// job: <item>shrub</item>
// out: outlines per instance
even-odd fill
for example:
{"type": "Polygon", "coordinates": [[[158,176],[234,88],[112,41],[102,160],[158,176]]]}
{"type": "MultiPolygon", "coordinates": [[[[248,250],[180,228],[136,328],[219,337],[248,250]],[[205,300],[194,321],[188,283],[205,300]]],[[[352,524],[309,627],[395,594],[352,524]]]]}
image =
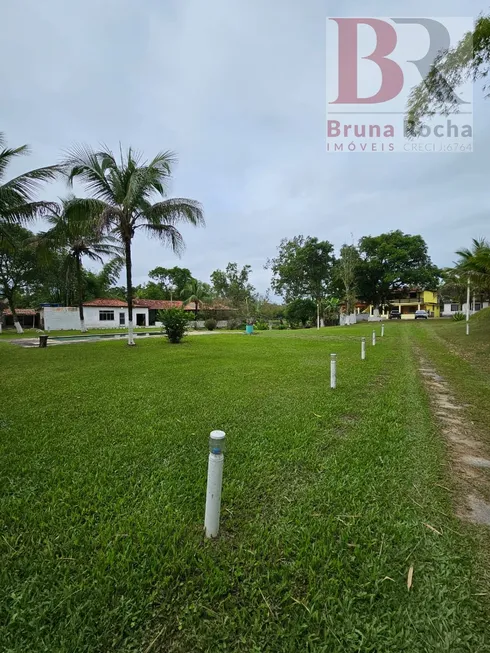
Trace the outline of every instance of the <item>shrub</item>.
{"type": "Polygon", "coordinates": [[[217,322],[215,319],[211,318],[205,321],[205,326],[209,331],[213,331],[217,326],[217,322]]]}
{"type": "Polygon", "coordinates": [[[244,330],[245,328],[243,321],[243,320],[233,318],[229,320],[228,321],[228,329],[235,330],[235,329],[239,329],[244,330]]]}
{"type": "Polygon", "coordinates": [[[267,322],[263,321],[259,321],[254,324],[255,329],[256,329],[260,331],[264,331],[269,329],[269,326],[267,322]]]}
{"type": "Polygon", "coordinates": [[[462,321],[466,319],[466,318],[465,314],[461,312],[458,312],[454,314],[452,318],[455,321],[462,321]]]}
{"type": "Polygon", "coordinates": [[[169,341],[174,344],[180,343],[186,332],[188,327],[188,318],[185,311],[181,309],[172,308],[167,310],[161,311],[158,314],[159,321],[163,323],[163,329],[169,341]]]}

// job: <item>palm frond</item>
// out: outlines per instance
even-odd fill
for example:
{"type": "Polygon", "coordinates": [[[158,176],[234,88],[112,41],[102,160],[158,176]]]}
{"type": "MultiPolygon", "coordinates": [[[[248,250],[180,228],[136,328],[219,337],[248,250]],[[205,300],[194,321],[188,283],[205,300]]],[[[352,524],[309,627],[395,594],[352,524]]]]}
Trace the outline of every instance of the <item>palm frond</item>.
{"type": "Polygon", "coordinates": [[[17,223],[26,224],[55,210],[58,205],[54,202],[31,202],[8,208],[2,208],[0,212],[1,219],[3,222],[12,224],[17,223]]]}
{"type": "Polygon", "coordinates": [[[67,177],[69,185],[71,185],[77,176],[95,198],[110,203],[114,203],[115,199],[113,191],[107,177],[108,171],[112,170],[116,166],[112,152],[96,152],[87,145],[79,144],[66,152],[66,156],[60,166],[67,177]]]}
{"type": "Polygon", "coordinates": [[[200,203],[193,200],[182,198],[171,198],[143,208],[142,214],[149,223],[156,224],[175,225],[180,223],[187,224],[194,226],[204,226],[205,222],[202,207],[200,203]]]}
{"type": "Polygon", "coordinates": [[[181,234],[175,226],[171,225],[161,225],[149,223],[144,223],[137,226],[146,232],[148,236],[157,238],[167,245],[169,245],[173,252],[179,256],[184,252],[185,248],[184,240],[181,234]]]}

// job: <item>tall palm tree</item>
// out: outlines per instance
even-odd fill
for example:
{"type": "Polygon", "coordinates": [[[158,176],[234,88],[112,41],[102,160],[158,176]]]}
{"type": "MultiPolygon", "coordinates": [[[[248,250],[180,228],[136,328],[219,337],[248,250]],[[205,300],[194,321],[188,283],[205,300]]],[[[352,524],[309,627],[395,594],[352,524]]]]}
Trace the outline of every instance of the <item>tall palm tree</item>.
{"type": "Polygon", "coordinates": [[[204,225],[202,208],[198,202],[188,199],[165,199],[152,203],[156,195],[165,198],[175,158],[171,152],[161,152],[148,162],[130,148],[126,153],[121,152],[118,161],[110,150],[96,151],[87,146],[76,146],[62,164],[71,184],[77,178],[94,197],[90,199],[76,199],[79,208],[98,216],[101,224],[123,244],[125,257],[128,312],[128,345],[134,345],[133,328],[132,247],[132,241],[136,231],[140,229],[170,245],[174,252],[180,253],[184,246],[183,238],[176,225],[181,222],[195,226],[204,225]]]}
{"type": "Polygon", "coordinates": [[[65,254],[66,268],[74,270],[76,281],[81,332],[85,332],[84,311],[83,303],[84,297],[83,258],[85,257],[94,262],[102,263],[104,257],[122,255],[115,238],[102,232],[91,214],[81,215],[76,197],[65,200],[62,200],[55,210],[46,215],[46,219],[51,227],[48,231],[38,235],[37,242],[60,250],[65,254]],[[77,210],[72,212],[72,206],[77,210]]]}
{"type": "Polygon", "coordinates": [[[53,180],[59,171],[58,166],[54,166],[36,169],[18,176],[7,181],[4,180],[8,165],[17,157],[27,155],[31,152],[26,144],[14,149],[6,147],[5,135],[0,131],[0,232],[8,238],[8,226],[14,224],[25,224],[44,214],[53,208],[53,202],[34,201],[35,195],[44,182],[53,180]]]}
{"type": "Polygon", "coordinates": [[[199,310],[199,305],[202,303],[211,301],[212,298],[206,284],[203,283],[193,278],[186,287],[182,291],[181,295],[185,304],[191,303],[193,302],[195,306],[195,314],[196,320],[199,310]]]}

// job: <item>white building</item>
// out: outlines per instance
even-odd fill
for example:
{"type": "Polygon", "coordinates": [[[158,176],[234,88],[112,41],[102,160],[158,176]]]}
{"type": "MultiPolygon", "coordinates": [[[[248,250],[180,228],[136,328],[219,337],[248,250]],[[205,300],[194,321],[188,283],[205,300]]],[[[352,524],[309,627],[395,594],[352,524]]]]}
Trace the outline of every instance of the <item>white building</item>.
{"type": "MultiPolygon", "coordinates": [[[[456,313],[464,313],[466,316],[467,303],[460,304],[456,302],[450,303],[444,303],[444,308],[442,314],[443,317],[452,317],[456,313]]],[[[477,312],[485,308],[488,308],[490,304],[488,301],[484,301],[483,298],[474,298],[470,303],[470,314],[472,315],[477,312]]]]}
{"type": "MultiPolygon", "coordinates": [[[[96,299],[84,303],[84,317],[85,327],[89,329],[116,329],[128,327],[128,308],[126,302],[116,299],[96,299]]],[[[48,331],[61,330],[76,330],[80,329],[79,307],[42,307],[40,312],[41,316],[41,327],[48,331]]],[[[145,307],[133,306],[133,323],[135,327],[149,327],[149,309],[145,307]]]]}

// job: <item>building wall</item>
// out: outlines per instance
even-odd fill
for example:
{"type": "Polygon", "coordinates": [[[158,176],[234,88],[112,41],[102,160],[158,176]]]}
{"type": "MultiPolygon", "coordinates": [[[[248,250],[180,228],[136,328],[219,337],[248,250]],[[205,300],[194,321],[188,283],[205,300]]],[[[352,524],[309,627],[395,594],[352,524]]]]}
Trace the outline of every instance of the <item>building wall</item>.
{"type": "Polygon", "coordinates": [[[74,307],[45,307],[41,309],[42,326],[46,330],[66,330],[79,329],[80,327],[78,308],[74,307]]]}
{"type": "MultiPolygon", "coordinates": [[[[457,301],[452,303],[445,303],[444,306],[442,316],[450,317],[459,312],[466,314],[466,309],[467,305],[466,302],[461,306],[457,304],[457,301]]],[[[481,307],[477,310],[481,310],[489,307],[489,302],[485,301],[480,302],[476,301],[476,303],[470,302],[470,315],[478,312],[474,307],[478,305],[481,307]]]]}
{"type": "MultiPolygon", "coordinates": [[[[90,307],[86,306],[84,309],[85,328],[110,329],[126,328],[128,324],[128,309],[124,307],[120,308],[106,307],[90,307]],[[114,320],[100,320],[100,313],[106,313],[113,314],[114,320]],[[120,318],[120,314],[124,316],[123,323],[120,318]]],[[[76,330],[80,329],[79,311],[77,307],[45,307],[43,309],[45,330],[76,330]]],[[[147,327],[149,324],[149,316],[147,308],[133,308],[133,320],[134,326],[138,326],[138,316],[141,316],[139,326],[147,327]]]]}

